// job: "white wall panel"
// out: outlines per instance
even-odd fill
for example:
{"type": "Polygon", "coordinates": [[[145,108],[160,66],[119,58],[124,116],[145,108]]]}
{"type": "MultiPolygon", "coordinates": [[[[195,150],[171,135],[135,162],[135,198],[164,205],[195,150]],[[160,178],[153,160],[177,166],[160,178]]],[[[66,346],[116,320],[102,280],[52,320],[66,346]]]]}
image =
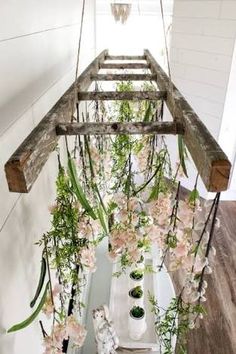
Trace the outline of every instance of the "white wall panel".
{"type": "Polygon", "coordinates": [[[217,0],[218,1],[210,0],[211,1],[206,0],[198,1],[184,0],[176,1],[176,7],[175,5],[174,15],[175,17],[188,18],[218,18],[220,11],[221,1],[217,0]]]}
{"type": "MultiPolygon", "coordinates": [[[[49,159],[29,194],[21,195],[9,192],[4,173],[4,164],[14,151],[68,88],[75,78],[75,67],[79,33],[79,28],[82,0],[70,0],[66,1],[58,0],[39,1],[35,0],[14,0],[4,1],[0,0],[0,150],[0,309],[0,354],[42,354],[43,350],[41,346],[42,338],[37,322],[28,328],[15,334],[5,334],[6,328],[24,319],[31,313],[29,303],[37,284],[37,280],[40,267],[40,250],[34,243],[50,228],[48,206],[53,202],[55,195],[55,180],[57,172],[57,160],[54,152],[49,159]]],[[[91,62],[95,55],[95,21],[94,17],[95,5],[95,0],[88,0],[86,4],[79,71],[80,72],[91,62]]]]}
{"type": "MultiPolygon", "coordinates": [[[[0,6],[1,21],[0,24],[0,40],[4,40],[25,35],[34,34],[35,32],[48,31],[58,27],[69,25],[70,26],[80,21],[81,10],[82,6],[82,1],[74,0],[70,0],[66,1],[62,0],[55,1],[55,0],[40,1],[36,0],[22,0],[24,1],[15,0],[1,1],[0,6]]],[[[93,3],[93,0],[90,2],[93,3]]]]}
{"type": "MultiPolygon", "coordinates": [[[[199,116],[216,139],[218,139],[220,133],[222,120],[225,109],[225,103],[231,67],[233,52],[236,36],[236,1],[214,0],[210,1],[202,0],[175,0],[174,5],[172,28],[171,51],[171,60],[172,78],[177,86],[183,93],[199,116]]],[[[188,188],[191,184],[191,180],[196,175],[196,171],[191,164],[189,166],[191,179],[186,185],[188,188]]],[[[206,191],[201,182],[201,188],[202,195],[207,196],[206,191]]]]}
{"type": "Polygon", "coordinates": [[[195,34],[225,38],[234,38],[236,34],[235,22],[221,19],[219,23],[219,19],[201,18],[181,18],[175,17],[175,32],[182,33],[195,34]]]}
{"type": "Polygon", "coordinates": [[[0,88],[0,133],[2,133],[13,123],[41,96],[63,76],[72,67],[75,62],[75,58],[78,28],[74,26],[51,31],[39,33],[33,36],[27,36],[0,43],[0,75],[1,79],[0,88]]]}

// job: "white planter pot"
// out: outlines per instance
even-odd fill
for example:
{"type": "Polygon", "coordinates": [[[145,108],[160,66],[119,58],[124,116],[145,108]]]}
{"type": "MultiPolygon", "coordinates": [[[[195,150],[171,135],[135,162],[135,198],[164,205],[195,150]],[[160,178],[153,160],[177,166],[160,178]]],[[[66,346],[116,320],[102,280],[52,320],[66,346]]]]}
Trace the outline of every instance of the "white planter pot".
{"type": "Polygon", "coordinates": [[[139,286],[143,287],[144,283],[144,279],[143,278],[140,280],[135,280],[130,278],[129,281],[129,288],[131,289],[137,286],[139,286]]]}
{"type": "Polygon", "coordinates": [[[137,306],[142,307],[144,306],[144,296],[143,296],[140,298],[136,298],[132,297],[129,293],[129,304],[131,309],[133,306],[137,306]]]}
{"type": "Polygon", "coordinates": [[[132,314],[129,314],[129,320],[128,324],[129,336],[132,340],[140,340],[147,328],[147,326],[145,316],[145,314],[143,318],[135,318],[130,315],[132,314]]]}

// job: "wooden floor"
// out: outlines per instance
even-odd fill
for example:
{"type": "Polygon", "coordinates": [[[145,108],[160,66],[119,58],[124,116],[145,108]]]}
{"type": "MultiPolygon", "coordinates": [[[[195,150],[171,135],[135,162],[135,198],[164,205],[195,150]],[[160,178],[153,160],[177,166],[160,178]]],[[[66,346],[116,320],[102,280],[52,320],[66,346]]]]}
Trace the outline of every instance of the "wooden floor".
{"type": "MultiPolygon", "coordinates": [[[[214,242],[214,246],[217,252],[215,262],[213,273],[208,276],[208,283],[206,309],[208,314],[201,323],[200,328],[193,330],[189,336],[188,340],[187,349],[187,354],[236,354],[236,202],[220,202],[219,215],[221,222],[221,228],[215,231],[214,242]]],[[[175,285],[178,289],[178,279],[175,279],[175,285]]]]}

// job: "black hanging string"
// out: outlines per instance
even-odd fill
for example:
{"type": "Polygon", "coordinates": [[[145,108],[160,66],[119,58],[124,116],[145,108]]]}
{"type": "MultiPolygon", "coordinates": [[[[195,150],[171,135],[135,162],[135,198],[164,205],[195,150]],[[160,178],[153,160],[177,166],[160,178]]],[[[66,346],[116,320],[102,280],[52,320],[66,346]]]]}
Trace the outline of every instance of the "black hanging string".
{"type": "MultiPolygon", "coordinates": [[[[68,317],[73,314],[74,305],[76,293],[76,285],[77,284],[73,283],[71,289],[71,294],[68,308],[68,312],[67,313],[68,317]]],[[[63,353],[67,353],[69,342],[69,338],[63,340],[62,351],[63,353]]],[[[76,273],[78,276],[79,271],[79,267],[77,264],[76,269],[76,273]]]]}
{"type": "MultiPolygon", "coordinates": [[[[211,222],[210,230],[209,234],[209,238],[205,255],[206,259],[208,258],[212,246],[212,242],[213,240],[215,227],[218,209],[219,205],[220,197],[221,193],[219,192],[218,192],[213,202],[213,209],[214,207],[213,216],[211,222]]],[[[198,289],[198,292],[201,292],[203,283],[204,277],[206,270],[207,266],[205,266],[202,271],[198,289]]]]}

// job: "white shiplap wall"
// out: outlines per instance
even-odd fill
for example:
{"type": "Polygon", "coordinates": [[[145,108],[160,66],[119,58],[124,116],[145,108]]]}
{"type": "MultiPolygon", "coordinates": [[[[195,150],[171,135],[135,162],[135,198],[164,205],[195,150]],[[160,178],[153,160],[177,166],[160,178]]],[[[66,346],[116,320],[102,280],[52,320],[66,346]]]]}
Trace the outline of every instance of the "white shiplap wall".
{"type": "MultiPolygon", "coordinates": [[[[15,334],[5,334],[6,328],[26,318],[31,312],[29,304],[37,284],[38,273],[40,268],[40,250],[34,244],[49,227],[49,220],[48,205],[53,202],[55,191],[54,183],[57,172],[56,156],[53,152],[50,158],[29,194],[19,195],[8,191],[4,170],[4,164],[17,147],[67,89],[74,79],[80,19],[81,15],[82,1],[74,0],[50,0],[46,1],[28,0],[19,1],[15,0],[4,1],[0,0],[0,150],[0,303],[0,354],[42,354],[41,336],[37,321],[30,327],[15,334]]],[[[86,1],[86,6],[80,66],[80,71],[91,62],[95,55],[95,0],[86,1]]]]}
{"type": "MultiPolygon", "coordinates": [[[[173,80],[177,86],[187,99],[217,140],[221,129],[229,80],[231,69],[234,46],[236,37],[236,1],[214,0],[210,1],[206,0],[175,0],[174,4],[172,30],[171,51],[171,68],[173,80]]],[[[195,174],[194,170],[190,169],[191,181],[195,174]]],[[[202,192],[205,193],[203,188],[201,187],[202,192]]]]}

